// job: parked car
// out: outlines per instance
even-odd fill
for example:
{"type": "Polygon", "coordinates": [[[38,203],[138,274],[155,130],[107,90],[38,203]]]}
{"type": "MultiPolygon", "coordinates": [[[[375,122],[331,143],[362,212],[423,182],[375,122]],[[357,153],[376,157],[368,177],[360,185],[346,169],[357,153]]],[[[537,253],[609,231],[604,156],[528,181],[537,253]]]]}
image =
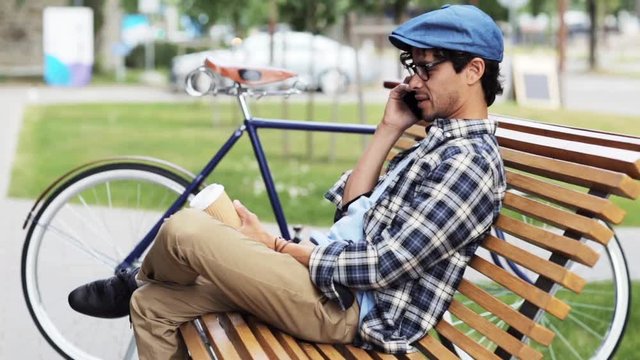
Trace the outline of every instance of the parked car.
{"type": "MultiPolygon", "coordinates": [[[[186,75],[192,70],[203,64],[204,58],[209,57],[223,64],[239,64],[281,67],[298,73],[298,79],[305,83],[310,87],[329,93],[339,93],[345,91],[349,84],[356,82],[356,68],[355,49],[324,36],[303,32],[278,32],[274,34],[274,40],[273,63],[270,62],[270,38],[268,33],[260,32],[247,37],[240,45],[228,50],[213,50],[177,56],[173,59],[171,71],[171,82],[176,90],[183,89],[186,75]]],[[[360,74],[362,83],[370,83],[376,80],[380,69],[376,64],[372,44],[359,50],[360,74]]]]}

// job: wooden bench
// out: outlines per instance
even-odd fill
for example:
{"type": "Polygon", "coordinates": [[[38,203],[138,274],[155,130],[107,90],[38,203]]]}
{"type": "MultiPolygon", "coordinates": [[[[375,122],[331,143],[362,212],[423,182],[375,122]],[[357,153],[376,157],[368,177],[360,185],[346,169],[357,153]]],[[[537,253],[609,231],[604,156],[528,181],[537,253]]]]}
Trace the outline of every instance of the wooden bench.
{"type": "MultiPolygon", "coordinates": [[[[391,355],[364,350],[348,345],[310,344],[269,327],[252,317],[234,313],[205,315],[181,326],[181,332],[193,359],[245,359],[250,358],[291,359],[363,359],[424,358],[451,359],[459,357],[455,349],[462,350],[472,357],[483,359],[505,358],[540,359],[549,346],[553,346],[555,333],[541,319],[549,315],[558,319],[566,319],[572,309],[570,304],[558,297],[557,285],[579,295],[587,281],[566,266],[572,262],[591,267],[599,260],[599,251],[592,244],[606,245],[615,233],[606,224],[619,224],[626,213],[607,198],[610,194],[635,200],[640,194],[640,138],[492,116],[500,123],[497,134],[507,173],[508,191],[504,199],[504,208],[493,229],[507,234],[508,242],[494,235],[489,235],[470,263],[446,316],[430,333],[414,344],[421,352],[397,357],[391,355]],[[519,265],[534,280],[530,283],[489,261],[490,253],[519,265]]],[[[426,134],[424,127],[416,125],[408,130],[389,156],[412,145],[426,134]]]]}

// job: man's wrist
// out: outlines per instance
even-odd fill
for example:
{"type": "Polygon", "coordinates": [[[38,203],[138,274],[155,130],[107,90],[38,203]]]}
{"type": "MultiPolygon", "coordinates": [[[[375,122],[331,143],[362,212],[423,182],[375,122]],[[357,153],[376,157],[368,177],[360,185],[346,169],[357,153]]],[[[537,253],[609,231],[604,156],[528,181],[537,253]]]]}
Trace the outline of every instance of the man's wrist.
{"type": "Polygon", "coordinates": [[[378,125],[376,129],[376,133],[385,137],[386,138],[392,138],[397,140],[403,133],[406,129],[394,124],[387,123],[383,120],[378,125]]]}

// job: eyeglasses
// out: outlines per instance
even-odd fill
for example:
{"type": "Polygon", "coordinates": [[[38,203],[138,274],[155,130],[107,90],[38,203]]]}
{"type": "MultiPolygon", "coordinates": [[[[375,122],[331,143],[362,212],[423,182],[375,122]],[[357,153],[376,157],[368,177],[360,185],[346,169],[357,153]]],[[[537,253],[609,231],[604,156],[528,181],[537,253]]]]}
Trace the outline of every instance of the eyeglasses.
{"type": "Polygon", "coordinates": [[[411,54],[407,52],[403,52],[400,56],[400,62],[406,69],[409,72],[410,76],[417,75],[424,81],[428,81],[429,77],[429,72],[435,68],[438,65],[449,60],[447,59],[442,59],[434,61],[429,63],[418,65],[414,63],[411,54]]]}

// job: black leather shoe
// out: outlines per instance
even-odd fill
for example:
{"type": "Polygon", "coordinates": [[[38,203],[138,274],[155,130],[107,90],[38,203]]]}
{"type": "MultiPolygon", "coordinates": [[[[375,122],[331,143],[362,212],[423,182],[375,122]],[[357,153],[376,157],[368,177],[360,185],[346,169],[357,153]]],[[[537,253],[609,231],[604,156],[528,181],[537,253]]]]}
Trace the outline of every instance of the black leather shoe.
{"type": "Polygon", "coordinates": [[[77,288],[70,293],[68,297],[68,302],[72,309],[83,314],[95,317],[104,318],[117,318],[129,315],[129,302],[133,293],[137,287],[136,278],[139,268],[131,270],[124,270],[120,271],[114,276],[108,279],[98,280],[84,285],[77,288]]]}

